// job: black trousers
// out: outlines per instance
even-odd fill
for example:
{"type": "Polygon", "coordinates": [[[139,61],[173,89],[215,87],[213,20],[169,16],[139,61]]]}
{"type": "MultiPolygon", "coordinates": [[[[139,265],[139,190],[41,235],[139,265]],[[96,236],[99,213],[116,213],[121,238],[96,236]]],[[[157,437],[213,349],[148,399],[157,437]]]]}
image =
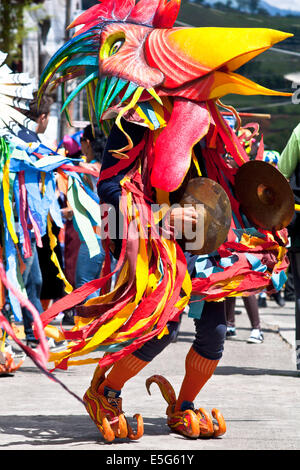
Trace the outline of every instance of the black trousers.
{"type": "Polygon", "coordinates": [[[290,251],[289,255],[293,277],[294,284],[295,300],[295,331],[296,349],[296,353],[297,369],[300,370],[300,252],[290,251]]]}

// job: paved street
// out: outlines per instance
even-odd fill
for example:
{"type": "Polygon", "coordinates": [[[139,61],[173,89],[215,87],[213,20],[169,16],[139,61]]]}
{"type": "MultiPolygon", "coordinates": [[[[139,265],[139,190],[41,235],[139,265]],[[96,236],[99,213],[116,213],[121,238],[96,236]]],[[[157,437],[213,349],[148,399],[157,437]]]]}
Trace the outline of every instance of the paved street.
{"type": "MultiPolygon", "coordinates": [[[[144,435],[139,441],[117,440],[110,444],[105,443],[81,403],[71,396],[59,385],[40,373],[28,358],[15,376],[0,377],[0,450],[105,450],[114,455],[115,451],[127,451],[127,455],[134,455],[135,451],[179,450],[193,452],[201,450],[284,450],[300,449],[300,375],[296,369],[294,349],[294,303],[288,303],[282,309],[269,300],[268,307],[260,310],[265,338],[264,344],[250,344],[246,342],[250,332],[250,324],[240,299],[237,303],[237,309],[243,312],[235,316],[238,332],[236,339],[226,341],[224,356],[213,377],[199,395],[195,405],[211,410],[215,406],[222,411],[227,423],[227,432],[222,438],[211,440],[190,440],[169,432],[165,418],[166,404],[156,384],[152,385],[150,397],[145,389],[145,379],[155,373],[163,375],[170,381],[178,394],[184,368],[184,359],[193,339],[193,321],[184,316],[177,342],[172,344],[134,380],[128,383],[123,392],[123,409],[134,427],[133,414],[139,413],[143,414],[145,430],[144,435]]],[[[90,382],[95,367],[90,365],[57,372],[57,377],[78,396],[82,397],[90,382]]]]}

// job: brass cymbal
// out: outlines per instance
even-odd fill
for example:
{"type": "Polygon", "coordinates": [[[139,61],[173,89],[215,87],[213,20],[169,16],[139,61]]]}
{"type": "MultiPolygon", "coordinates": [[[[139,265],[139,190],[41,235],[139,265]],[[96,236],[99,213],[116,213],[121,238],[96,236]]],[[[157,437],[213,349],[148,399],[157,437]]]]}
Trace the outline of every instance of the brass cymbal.
{"type": "Polygon", "coordinates": [[[189,180],[183,196],[180,202],[180,206],[188,205],[192,205],[197,211],[199,215],[198,221],[192,228],[192,233],[187,230],[183,229],[183,238],[186,250],[193,254],[208,254],[218,249],[226,239],[230,228],[232,215],[231,210],[231,205],[228,197],[224,189],[217,182],[205,177],[200,177],[189,180]]]}
{"type": "Polygon", "coordinates": [[[294,214],[294,198],[293,193],[287,180],[277,169],[267,162],[259,161],[249,161],[241,166],[238,171],[235,178],[235,190],[236,196],[241,205],[241,208],[248,219],[255,225],[266,230],[280,230],[288,226],[294,214]]]}

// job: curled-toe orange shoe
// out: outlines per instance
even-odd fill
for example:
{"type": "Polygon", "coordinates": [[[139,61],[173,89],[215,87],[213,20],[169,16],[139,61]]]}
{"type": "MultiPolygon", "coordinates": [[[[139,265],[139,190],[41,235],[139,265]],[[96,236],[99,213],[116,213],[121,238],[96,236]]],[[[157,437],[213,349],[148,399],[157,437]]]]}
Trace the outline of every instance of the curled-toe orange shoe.
{"type": "Polygon", "coordinates": [[[113,441],[116,438],[129,438],[133,440],[139,439],[143,435],[144,429],[142,416],[137,414],[134,416],[137,421],[137,430],[135,434],[127,420],[122,409],[122,398],[119,397],[120,392],[112,390],[108,388],[104,387],[104,393],[100,394],[98,391],[99,386],[105,378],[104,374],[96,373],[90,387],[85,393],[83,399],[88,413],[105,439],[109,442],[113,441]],[[96,374],[97,380],[94,379],[96,374]]]}

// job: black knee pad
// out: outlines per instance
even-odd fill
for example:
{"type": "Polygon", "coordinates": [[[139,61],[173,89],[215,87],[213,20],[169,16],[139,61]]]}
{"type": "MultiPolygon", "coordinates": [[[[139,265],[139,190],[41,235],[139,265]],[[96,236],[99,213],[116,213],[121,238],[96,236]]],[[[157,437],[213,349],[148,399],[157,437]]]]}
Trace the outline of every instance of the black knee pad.
{"type": "Polygon", "coordinates": [[[224,302],[216,303],[218,302],[206,302],[202,314],[201,319],[195,319],[194,321],[196,330],[196,334],[193,347],[197,353],[208,359],[217,360],[221,358],[223,353],[227,327],[226,326],[225,307],[224,302]]]}
{"type": "Polygon", "coordinates": [[[222,356],[224,348],[224,344],[226,336],[226,325],[220,324],[214,330],[210,330],[206,335],[204,332],[197,333],[195,339],[193,343],[193,347],[197,353],[204,357],[208,359],[215,360],[219,360],[222,356]]]}
{"type": "Polygon", "coordinates": [[[179,322],[169,322],[167,325],[170,334],[164,335],[160,340],[156,337],[152,339],[146,343],[139,349],[133,353],[136,357],[146,362],[150,362],[168,346],[173,340],[176,337],[177,329],[179,326],[179,322]]]}

